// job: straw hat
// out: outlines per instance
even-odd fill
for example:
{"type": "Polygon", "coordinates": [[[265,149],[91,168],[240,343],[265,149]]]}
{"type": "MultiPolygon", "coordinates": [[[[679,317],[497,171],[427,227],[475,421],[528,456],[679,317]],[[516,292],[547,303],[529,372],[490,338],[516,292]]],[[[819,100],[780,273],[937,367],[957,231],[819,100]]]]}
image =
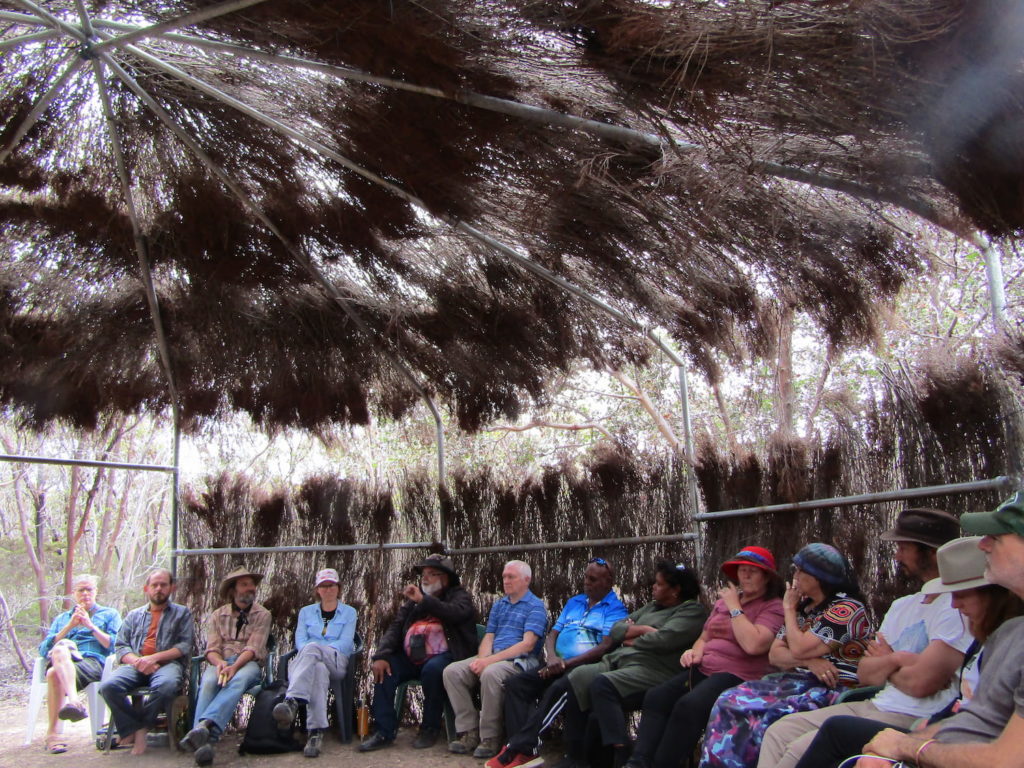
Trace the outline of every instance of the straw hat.
{"type": "Polygon", "coordinates": [[[978,547],[981,536],[959,538],[947,543],[937,550],[937,559],[940,576],[927,582],[921,591],[926,594],[938,594],[975,588],[992,584],[984,575],[986,567],[986,556],[978,547]]]}
{"type": "Polygon", "coordinates": [[[231,571],[221,582],[219,592],[222,599],[227,599],[229,590],[234,587],[236,581],[241,578],[246,577],[251,577],[258,585],[261,581],[264,575],[250,571],[247,567],[241,566],[231,571]]]}

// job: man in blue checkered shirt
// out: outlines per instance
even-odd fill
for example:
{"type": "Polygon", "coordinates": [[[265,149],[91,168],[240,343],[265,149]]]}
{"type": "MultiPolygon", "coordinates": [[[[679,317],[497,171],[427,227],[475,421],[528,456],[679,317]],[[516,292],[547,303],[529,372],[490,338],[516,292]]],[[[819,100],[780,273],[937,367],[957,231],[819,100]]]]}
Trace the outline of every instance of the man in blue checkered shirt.
{"type": "Polygon", "coordinates": [[[532,570],[525,562],[514,560],[505,564],[502,576],[505,595],[492,607],[485,633],[476,656],[449,665],[443,673],[444,685],[455,714],[455,723],[459,738],[449,744],[449,751],[458,754],[472,753],[476,758],[489,758],[496,755],[501,745],[503,710],[503,686],[506,679],[520,670],[537,668],[540,664],[542,645],[547,626],[547,615],[543,601],[529,590],[532,570]],[[472,697],[476,687],[480,687],[481,710],[477,710],[472,697]]]}

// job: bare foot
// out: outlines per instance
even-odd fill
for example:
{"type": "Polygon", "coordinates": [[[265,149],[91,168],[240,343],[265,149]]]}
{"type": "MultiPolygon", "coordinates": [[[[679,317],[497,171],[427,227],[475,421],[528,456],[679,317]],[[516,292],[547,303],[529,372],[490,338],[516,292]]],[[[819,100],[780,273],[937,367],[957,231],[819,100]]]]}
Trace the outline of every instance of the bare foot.
{"type": "Polygon", "coordinates": [[[135,732],[135,737],[133,747],[131,751],[131,755],[141,755],[145,753],[147,745],[146,736],[148,731],[145,729],[140,729],[135,732]]]}
{"type": "Polygon", "coordinates": [[[122,737],[119,736],[117,740],[119,745],[123,747],[126,746],[133,746],[135,739],[135,735],[133,732],[132,734],[122,737]]]}

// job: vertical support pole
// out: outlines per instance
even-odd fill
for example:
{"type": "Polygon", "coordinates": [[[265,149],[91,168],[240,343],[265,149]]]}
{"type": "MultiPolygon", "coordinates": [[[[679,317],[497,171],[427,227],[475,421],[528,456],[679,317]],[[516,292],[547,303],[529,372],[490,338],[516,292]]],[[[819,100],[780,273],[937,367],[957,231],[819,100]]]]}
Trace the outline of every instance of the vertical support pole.
{"type": "MultiPolygon", "coordinates": [[[[684,435],[684,446],[687,456],[686,468],[687,488],[694,515],[699,512],[699,495],[693,463],[695,459],[689,403],[688,380],[685,366],[677,366],[684,435]]],[[[696,566],[699,572],[703,566],[703,550],[699,527],[695,529],[696,537],[695,542],[696,566]]]]}
{"type": "Polygon", "coordinates": [[[996,331],[1000,331],[1006,328],[1006,307],[1005,286],[999,254],[991,244],[987,243],[982,252],[985,262],[993,326],[996,331]]]}
{"type": "Polygon", "coordinates": [[[171,544],[171,570],[176,579],[177,573],[178,557],[175,553],[178,549],[179,501],[179,491],[180,467],[179,463],[180,451],[180,426],[178,416],[179,412],[177,406],[173,410],[174,419],[173,432],[173,462],[174,470],[172,474],[171,544]]]}
{"type": "Polygon", "coordinates": [[[439,414],[436,409],[432,409],[434,413],[437,438],[438,492],[439,491],[437,521],[438,541],[447,546],[447,522],[443,505],[441,504],[440,493],[446,482],[445,451],[445,438],[443,424],[439,414]]]}

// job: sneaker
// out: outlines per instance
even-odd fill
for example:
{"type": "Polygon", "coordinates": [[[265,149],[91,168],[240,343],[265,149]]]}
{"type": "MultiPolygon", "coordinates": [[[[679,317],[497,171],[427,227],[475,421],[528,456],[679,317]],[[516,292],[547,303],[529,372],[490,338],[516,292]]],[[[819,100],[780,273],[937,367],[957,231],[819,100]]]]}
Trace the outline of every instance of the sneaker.
{"type": "Polygon", "coordinates": [[[208,766],[213,763],[214,755],[214,750],[212,744],[206,743],[199,747],[194,754],[194,761],[197,766],[208,766]]]}
{"type": "Polygon", "coordinates": [[[481,740],[479,744],[473,752],[473,757],[480,759],[495,757],[501,748],[501,744],[497,738],[492,737],[481,740]]]}
{"type": "Polygon", "coordinates": [[[199,725],[188,732],[185,737],[179,741],[179,748],[183,751],[189,751],[194,752],[209,743],[210,737],[210,732],[208,728],[202,725],[199,725]]]}
{"type": "Polygon", "coordinates": [[[485,768],[540,768],[543,764],[543,759],[538,755],[532,755],[510,751],[507,744],[496,757],[492,758],[485,763],[485,768]]]}
{"type": "Polygon", "coordinates": [[[88,717],[88,713],[84,705],[79,702],[69,702],[60,708],[58,715],[58,719],[65,720],[72,722],[78,722],[88,717]]]}
{"type": "Polygon", "coordinates": [[[425,749],[433,747],[436,743],[439,737],[439,732],[437,729],[425,728],[420,728],[416,738],[411,746],[416,749],[425,749]]]}
{"type": "Polygon", "coordinates": [[[394,738],[389,738],[379,731],[378,731],[358,746],[358,752],[369,752],[394,745],[394,738]]]}
{"type": "Polygon", "coordinates": [[[314,758],[320,755],[323,739],[323,733],[319,728],[310,732],[305,746],[303,752],[304,756],[308,758],[314,758]]]}
{"type": "Polygon", "coordinates": [[[448,748],[449,751],[456,754],[469,754],[473,752],[480,743],[478,730],[472,729],[461,734],[458,739],[449,743],[448,748]]]}
{"type": "Polygon", "coordinates": [[[281,730],[290,728],[295,719],[298,709],[297,701],[291,698],[286,698],[276,705],[272,711],[272,716],[281,730]]]}

